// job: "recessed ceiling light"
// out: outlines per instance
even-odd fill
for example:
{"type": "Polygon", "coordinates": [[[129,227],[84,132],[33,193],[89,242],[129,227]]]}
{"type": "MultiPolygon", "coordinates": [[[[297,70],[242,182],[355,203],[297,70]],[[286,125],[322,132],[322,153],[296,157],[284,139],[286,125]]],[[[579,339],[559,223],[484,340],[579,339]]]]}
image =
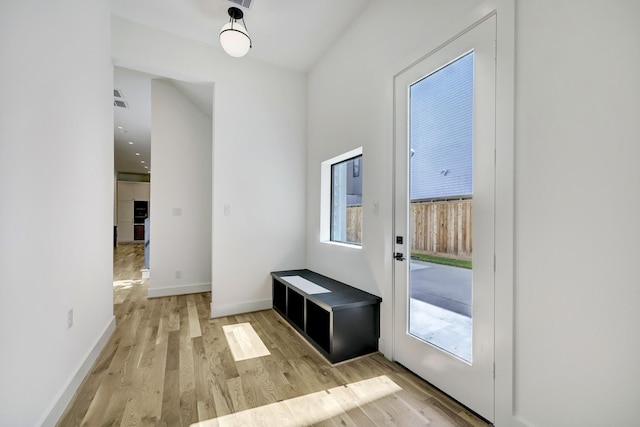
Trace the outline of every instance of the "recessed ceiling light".
{"type": "Polygon", "coordinates": [[[140,156],[142,154],[138,153],[135,153],[136,156],[140,156]]]}
{"type": "Polygon", "coordinates": [[[121,126],[117,126],[118,131],[119,130],[123,130],[124,128],[121,126]]]}
{"type": "Polygon", "coordinates": [[[133,145],[134,143],[131,141],[128,142],[129,145],[133,145]]]}
{"type": "Polygon", "coordinates": [[[144,166],[145,169],[148,169],[148,166],[144,166]]]}
{"type": "Polygon", "coordinates": [[[146,162],[143,160],[139,162],[143,163],[141,164],[143,164],[146,162]]]}

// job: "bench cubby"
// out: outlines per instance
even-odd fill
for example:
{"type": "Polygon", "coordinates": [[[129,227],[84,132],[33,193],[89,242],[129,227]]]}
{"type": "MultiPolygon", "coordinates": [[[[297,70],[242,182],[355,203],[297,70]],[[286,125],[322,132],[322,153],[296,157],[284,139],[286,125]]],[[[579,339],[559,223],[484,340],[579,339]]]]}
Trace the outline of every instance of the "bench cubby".
{"type": "Polygon", "coordinates": [[[308,269],[272,272],[272,286],[273,308],[286,320],[326,358],[332,363],[338,362],[377,351],[380,326],[379,314],[381,298],[309,270],[308,269]]]}

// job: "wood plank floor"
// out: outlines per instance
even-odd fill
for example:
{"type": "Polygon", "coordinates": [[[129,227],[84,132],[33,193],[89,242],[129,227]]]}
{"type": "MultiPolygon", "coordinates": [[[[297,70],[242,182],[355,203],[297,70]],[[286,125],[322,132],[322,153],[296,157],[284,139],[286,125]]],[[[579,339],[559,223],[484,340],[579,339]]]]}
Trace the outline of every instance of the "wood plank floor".
{"type": "Polygon", "coordinates": [[[378,353],[332,366],[296,334],[280,316],[270,310],[209,320],[210,293],[147,299],[148,280],[140,280],[141,245],[119,245],[114,252],[114,309],[116,317],[116,330],[57,425],[62,426],[189,426],[196,423],[201,426],[283,426],[306,425],[335,426],[487,426],[484,422],[408,371],[378,353]],[[234,362],[222,326],[249,322],[271,355],[234,362]]]}

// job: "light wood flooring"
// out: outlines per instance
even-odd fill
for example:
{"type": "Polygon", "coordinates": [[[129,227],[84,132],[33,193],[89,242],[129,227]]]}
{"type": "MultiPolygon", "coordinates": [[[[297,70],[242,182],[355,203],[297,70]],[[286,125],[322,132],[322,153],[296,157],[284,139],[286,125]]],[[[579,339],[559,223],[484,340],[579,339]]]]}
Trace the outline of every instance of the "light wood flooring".
{"type": "Polygon", "coordinates": [[[140,280],[142,244],[119,245],[114,252],[114,312],[116,316],[116,330],[59,421],[58,426],[188,426],[200,422],[200,426],[287,426],[308,425],[331,426],[481,426],[488,425],[456,403],[402,367],[387,360],[379,353],[332,366],[306,343],[281,317],[271,310],[213,319],[209,319],[210,293],[147,299],[148,280],[140,280]],[[234,362],[222,326],[249,322],[271,355],[234,362]]]}

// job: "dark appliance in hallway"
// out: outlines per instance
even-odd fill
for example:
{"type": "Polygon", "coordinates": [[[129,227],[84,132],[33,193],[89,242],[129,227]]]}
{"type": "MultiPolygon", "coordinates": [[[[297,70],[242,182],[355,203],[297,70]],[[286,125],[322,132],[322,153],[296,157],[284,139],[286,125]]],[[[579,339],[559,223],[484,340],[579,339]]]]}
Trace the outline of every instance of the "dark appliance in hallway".
{"type": "Polygon", "coordinates": [[[144,240],[145,228],[144,223],[145,219],[148,215],[148,201],[134,201],[134,240],[144,240]]]}

